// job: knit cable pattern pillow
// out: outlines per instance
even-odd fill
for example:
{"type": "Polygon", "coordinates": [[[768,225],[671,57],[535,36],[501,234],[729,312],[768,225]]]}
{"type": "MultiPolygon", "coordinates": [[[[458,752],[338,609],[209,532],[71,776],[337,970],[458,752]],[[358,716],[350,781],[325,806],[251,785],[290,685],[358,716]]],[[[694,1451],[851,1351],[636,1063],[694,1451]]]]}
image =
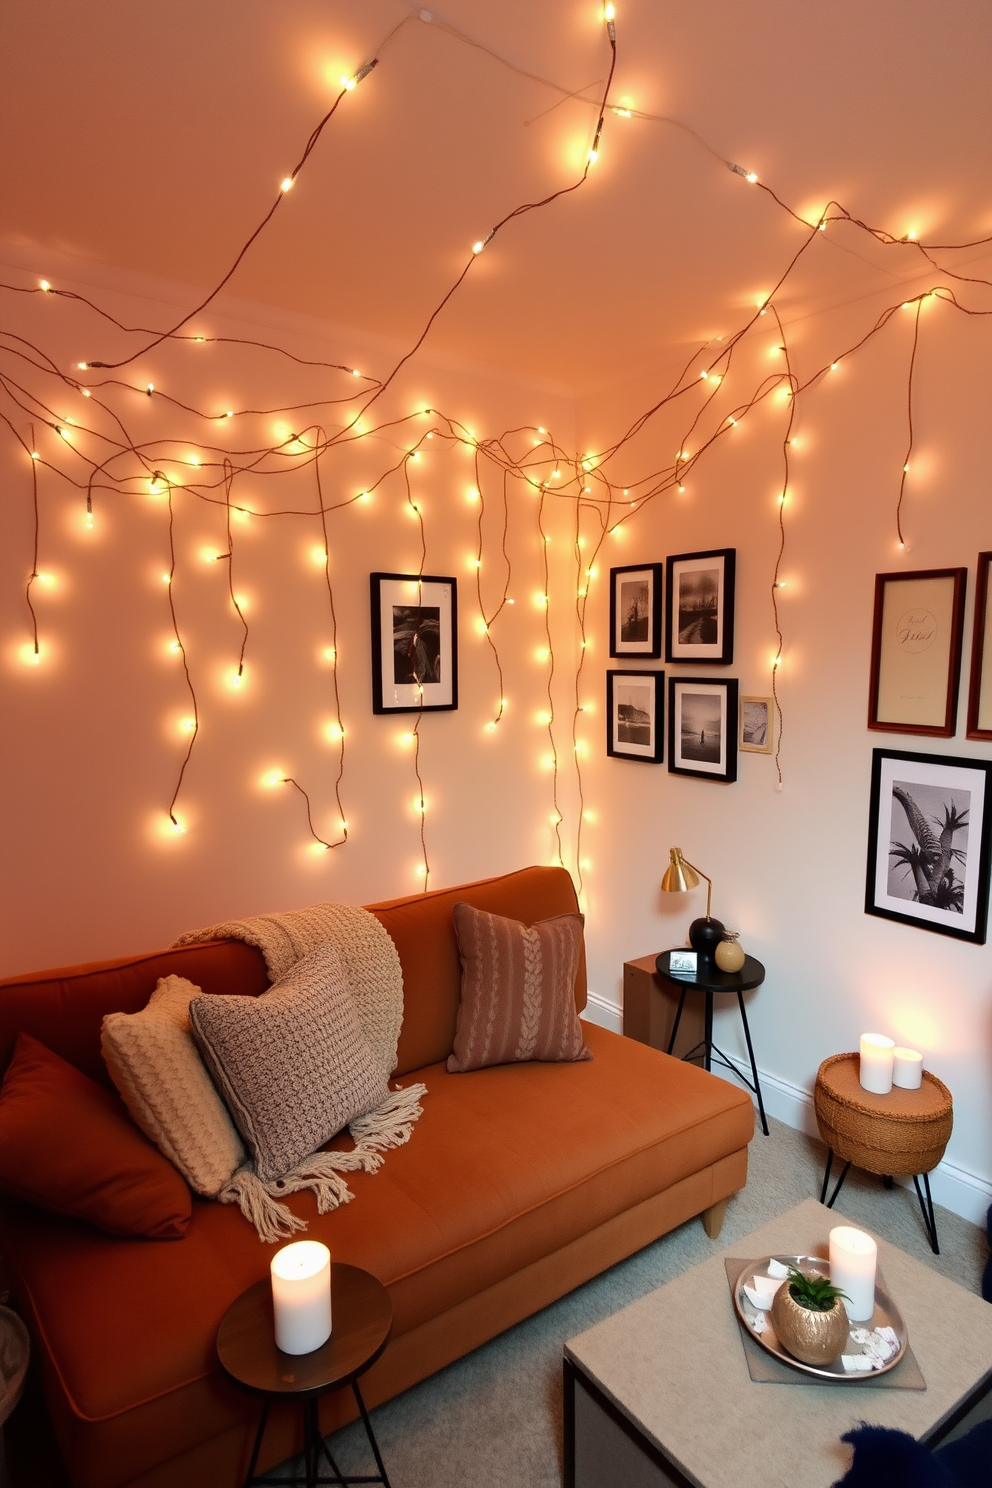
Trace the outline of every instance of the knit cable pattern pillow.
{"type": "Polygon", "coordinates": [[[452,909],[462,968],[461,996],[453,1052],[446,1061],[449,1072],[464,1072],[498,1064],[531,1061],[577,1061],[590,1059],[575,1007],[574,987],[582,941],[583,918],[577,914],[560,915],[531,926],[458,902],[452,909]]]}
{"type": "Polygon", "coordinates": [[[101,1036],[103,1056],[109,1072],[134,1121],[181,1173],[196,1192],[214,1198],[246,1157],[245,1149],[192,1039],[188,1006],[200,989],[184,978],[172,975],[160,979],[147,1007],[135,1014],[113,1013],[104,1017],[101,1036]]]}
{"type": "Polygon", "coordinates": [[[385,1076],[364,1033],[336,949],[328,943],[300,960],[273,987],[257,998],[216,995],[195,997],[190,1004],[190,1023],[199,1048],[254,1159],[257,1176],[264,1185],[282,1178],[353,1120],[380,1105],[389,1094],[385,1076]]]}

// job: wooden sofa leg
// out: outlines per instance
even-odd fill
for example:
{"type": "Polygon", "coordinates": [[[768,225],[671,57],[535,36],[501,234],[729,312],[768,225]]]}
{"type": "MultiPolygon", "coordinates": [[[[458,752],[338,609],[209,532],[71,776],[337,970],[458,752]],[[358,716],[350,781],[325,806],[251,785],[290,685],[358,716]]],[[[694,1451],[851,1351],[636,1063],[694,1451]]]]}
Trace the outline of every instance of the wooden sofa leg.
{"type": "Polygon", "coordinates": [[[729,1200],[726,1198],[704,1210],[700,1216],[707,1236],[712,1240],[717,1239],[721,1232],[729,1200]]]}

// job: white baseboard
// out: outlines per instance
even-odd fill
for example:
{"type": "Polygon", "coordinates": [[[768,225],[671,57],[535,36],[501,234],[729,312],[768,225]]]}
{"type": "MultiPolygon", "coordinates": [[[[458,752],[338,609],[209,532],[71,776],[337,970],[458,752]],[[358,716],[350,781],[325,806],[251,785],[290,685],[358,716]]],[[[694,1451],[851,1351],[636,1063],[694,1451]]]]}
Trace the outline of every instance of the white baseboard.
{"type": "MultiPolygon", "coordinates": [[[[992,1199],[992,1181],[945,1159],[930,1175],[931,1192],[935,1203],[976,1224],[984,1225],[992,1199]]],[[[760,1069],[759,1076],[766,1113],[794,1129],[815,1137],[818,1133],[811,1092],[760,1069]]],[[[622,1009],[617,1003],[589,990],[585,1016],[589,1021],[615,1032],[622,1032],[622,1009]]],[[[738,1060],[730,1060],[736,1067],[750,1075],[750,1070],[738,1060]]],[[[911,1187],[912,1179],[895,1180],[911,1187]]]]}

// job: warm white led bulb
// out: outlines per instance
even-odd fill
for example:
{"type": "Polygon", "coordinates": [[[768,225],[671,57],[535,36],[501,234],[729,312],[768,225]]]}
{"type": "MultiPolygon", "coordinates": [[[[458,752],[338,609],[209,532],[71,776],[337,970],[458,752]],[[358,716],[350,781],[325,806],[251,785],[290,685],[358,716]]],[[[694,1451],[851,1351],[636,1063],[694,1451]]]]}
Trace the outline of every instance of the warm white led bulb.
{"type": "Polygon", "coordinates": [[[280,189],[283,193],[287,192],[292,188],[294,181],[292,177],[285,177],[280,184],[280,189]]]}

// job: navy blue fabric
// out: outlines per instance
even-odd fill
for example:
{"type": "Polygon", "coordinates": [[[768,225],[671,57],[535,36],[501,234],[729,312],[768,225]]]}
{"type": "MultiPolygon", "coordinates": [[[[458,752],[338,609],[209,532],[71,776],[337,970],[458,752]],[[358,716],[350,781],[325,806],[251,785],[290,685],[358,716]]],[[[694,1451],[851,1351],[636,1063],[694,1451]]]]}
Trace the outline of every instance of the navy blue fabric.
{"type": "MultiPolygon", "coordinates": [[[[992,1254],[991,1252],[983,1274],[982,1287],[982,1296],[988,1302],[992,1302],[992,1254]]],[[[990,1206],[987,1217],[987,1228],[990,1248],[992,1252],[992,1206],[990,1206]]]]}
{"type": "Polygon", "coordinates": [[[933,1452],[905,1432],[864,1424],[840,1438],[854,1447],[854,1460],[847,1474],[832,1488],[988,1488],[992,1480],[992,1421],[985,1421],[957,1441],[933,1452]]]}

